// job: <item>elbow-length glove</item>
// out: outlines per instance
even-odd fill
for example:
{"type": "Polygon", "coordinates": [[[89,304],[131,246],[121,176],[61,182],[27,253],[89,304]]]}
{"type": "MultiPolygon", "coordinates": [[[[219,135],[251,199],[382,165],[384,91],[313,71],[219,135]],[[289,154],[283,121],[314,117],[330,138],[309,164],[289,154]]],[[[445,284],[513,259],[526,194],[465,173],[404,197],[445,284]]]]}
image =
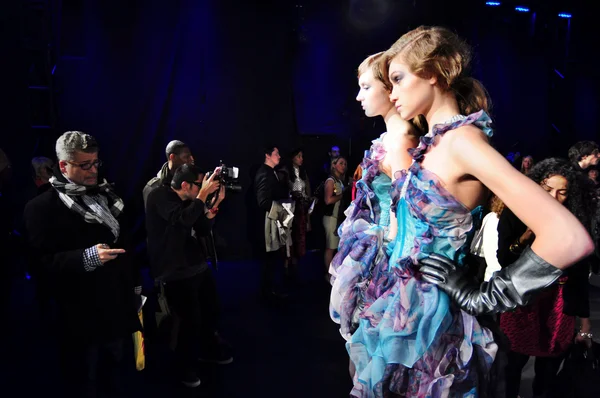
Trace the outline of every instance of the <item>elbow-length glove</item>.
{"type": "Polygon", "coordinates": [[[466,269],[459,268],[448,258],[433,253],[420,261],[420,270],[423,280],[436,285],[445,292],[465,311],[473,315],[490,314],[508,311],[520,306],[526,305],[536,293],[553,284],[562,275],[562,271],[543,260],[528,247],[514,263],[494,273],[488,282],[484,282],[479,286],[471,279],[466,276],[466,269]]]}

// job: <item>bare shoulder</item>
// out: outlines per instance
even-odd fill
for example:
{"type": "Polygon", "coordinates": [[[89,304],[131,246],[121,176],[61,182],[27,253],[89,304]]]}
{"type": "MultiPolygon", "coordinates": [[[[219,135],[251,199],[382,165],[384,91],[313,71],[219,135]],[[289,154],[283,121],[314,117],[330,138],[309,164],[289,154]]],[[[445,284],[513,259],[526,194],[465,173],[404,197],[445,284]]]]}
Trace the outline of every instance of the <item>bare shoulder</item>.
{"type": "Polygon", "coordinates": [[[405,150],[408,148],[416,147],[419,141],[419,137],[415,135],[413,130],[408,125],[408,127],[389,132],[387,132],[383,139],[383,144],[387,151],[400,150],[405,150]]]}
{"type": "Polygon", "coordinates": [[[444,140],[447,147],[452,153],[456,151],[460,152],[473,150],[482,146],[489,146],[489,138],[484,132],[475,126],[471,125],[466,125],[447,132],[444,136],[444,140]]]}
{"type": "Polygon", "coordinates": [[[486,134],[482,130],[477,127],[473,125],[469,124],[457,128],[448,132],[444,135],[449,137],[449,141],[452,140],[483,140],[487,142],[488,138],[486,134]]]}

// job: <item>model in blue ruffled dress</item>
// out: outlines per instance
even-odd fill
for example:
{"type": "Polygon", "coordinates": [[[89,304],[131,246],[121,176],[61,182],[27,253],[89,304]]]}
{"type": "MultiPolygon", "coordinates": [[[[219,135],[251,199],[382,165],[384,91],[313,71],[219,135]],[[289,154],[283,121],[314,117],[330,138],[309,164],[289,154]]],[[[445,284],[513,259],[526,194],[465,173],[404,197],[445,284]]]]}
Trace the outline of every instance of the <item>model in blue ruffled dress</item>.
{"type": "Polygon", "coordinates": [[[389,89],[383,79],[378,79],[373,72],[378,71],[377,62],[384,53],[378,53],[367,58],[358,68],[358,74],[360,91],[357,98],[368,117],[383,116],[388,132],[381,135],[366,153],[362,164],[363,176],[357,183],[357,196],[346,212],[347,220],[339,227],[340,244],[336,255],[330,265],[332,289],[330,305],[330,314],[333,320],[340,324],[340,332],[347,340],[358,326],[358,316],[365,308],[364,294],[369,280],[369,273],[373,264],[386,263],[389,256],[387,245],[395,237],[396,225],[395,218],[391,212],[391,203],[392,169],[406,169],[411,163],[411,158],[406,149],[417,147],[418,141],[417,129],[410,123],[402,119],[389,100],[389,89]]]}
{"type": "Polygon", "coordinates": [[[469,49],[455,34],[443,28],[422,27],[405,34],[382,56],[380,74],[388,78],[392,88],[390,98],[405,121],[423,114],[430,128],[417,147],[409,151],[414,161],[406,171],[396,167],[391,190],[392,203],[390,221],[398,227],[387,245],[383,222],[387,209],[380,204],[388,190],[376,171],[369,176],[368,165],[381,156],[377,141],[373,146],[361,186],[364,194],[356,198],[340,231],[348,240],[342,240],[338,259],[329,268],[335,279],[331,301],[332,317],[341,323],[341,332],[347,340],[346,346],[354,369],[352,397],[494,397],[494,380],[490,377],[498,347],[491,332],[480,324],[475,315],[505,310],[523,304],[534,291],[557,279],[561,270],[593,251],[593,245],[584,227],[545,192],[515,169],[488,144],[492,123],[487,113],[487,96],[481,84],[465,75],[470,59],[469,49]],[[480,287],[474,286],[464,278],[465,259],[474,230],[474,215],[487,195],[487,185],[536,233],[536,244],[502,275],[494,276],[480,287]],[[565,227],[575,238],[563,243],[565,227]]]}

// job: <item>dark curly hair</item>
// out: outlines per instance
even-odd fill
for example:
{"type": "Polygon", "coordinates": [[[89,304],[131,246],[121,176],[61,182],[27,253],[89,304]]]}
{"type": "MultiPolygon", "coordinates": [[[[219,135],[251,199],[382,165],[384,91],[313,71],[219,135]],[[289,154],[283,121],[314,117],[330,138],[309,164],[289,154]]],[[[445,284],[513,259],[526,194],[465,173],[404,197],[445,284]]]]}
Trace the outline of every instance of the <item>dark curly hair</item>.
{"type": "Polygon", "coordinates": [[[591,216],[586,210],[587,207],[585,186],[580,174],[569,161],[559,158],[548,158],[534,165],[528,174],[529,178],[541,185],[543,181],[553,176],[563,176],[567,181],[568,196],[564,204],[589,231],[591,226],[591,216]]]}

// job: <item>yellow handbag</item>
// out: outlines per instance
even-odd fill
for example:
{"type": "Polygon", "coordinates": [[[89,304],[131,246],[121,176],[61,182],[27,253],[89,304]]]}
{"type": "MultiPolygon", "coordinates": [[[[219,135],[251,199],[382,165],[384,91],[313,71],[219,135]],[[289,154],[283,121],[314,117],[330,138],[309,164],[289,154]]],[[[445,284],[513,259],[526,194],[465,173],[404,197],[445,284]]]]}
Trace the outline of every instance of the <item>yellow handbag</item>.
{"type": "MultiPolygon", "coordinates": [[[[145,367],[144,337],[142,331],[137,331],[132,334],[133,340],[135,361],[136,363],[136,369],[139,371],[143,370],[145,367]]],[[[141,309],[138,313],[139,320],[143,328],[143,313],[141,309]]]]}

